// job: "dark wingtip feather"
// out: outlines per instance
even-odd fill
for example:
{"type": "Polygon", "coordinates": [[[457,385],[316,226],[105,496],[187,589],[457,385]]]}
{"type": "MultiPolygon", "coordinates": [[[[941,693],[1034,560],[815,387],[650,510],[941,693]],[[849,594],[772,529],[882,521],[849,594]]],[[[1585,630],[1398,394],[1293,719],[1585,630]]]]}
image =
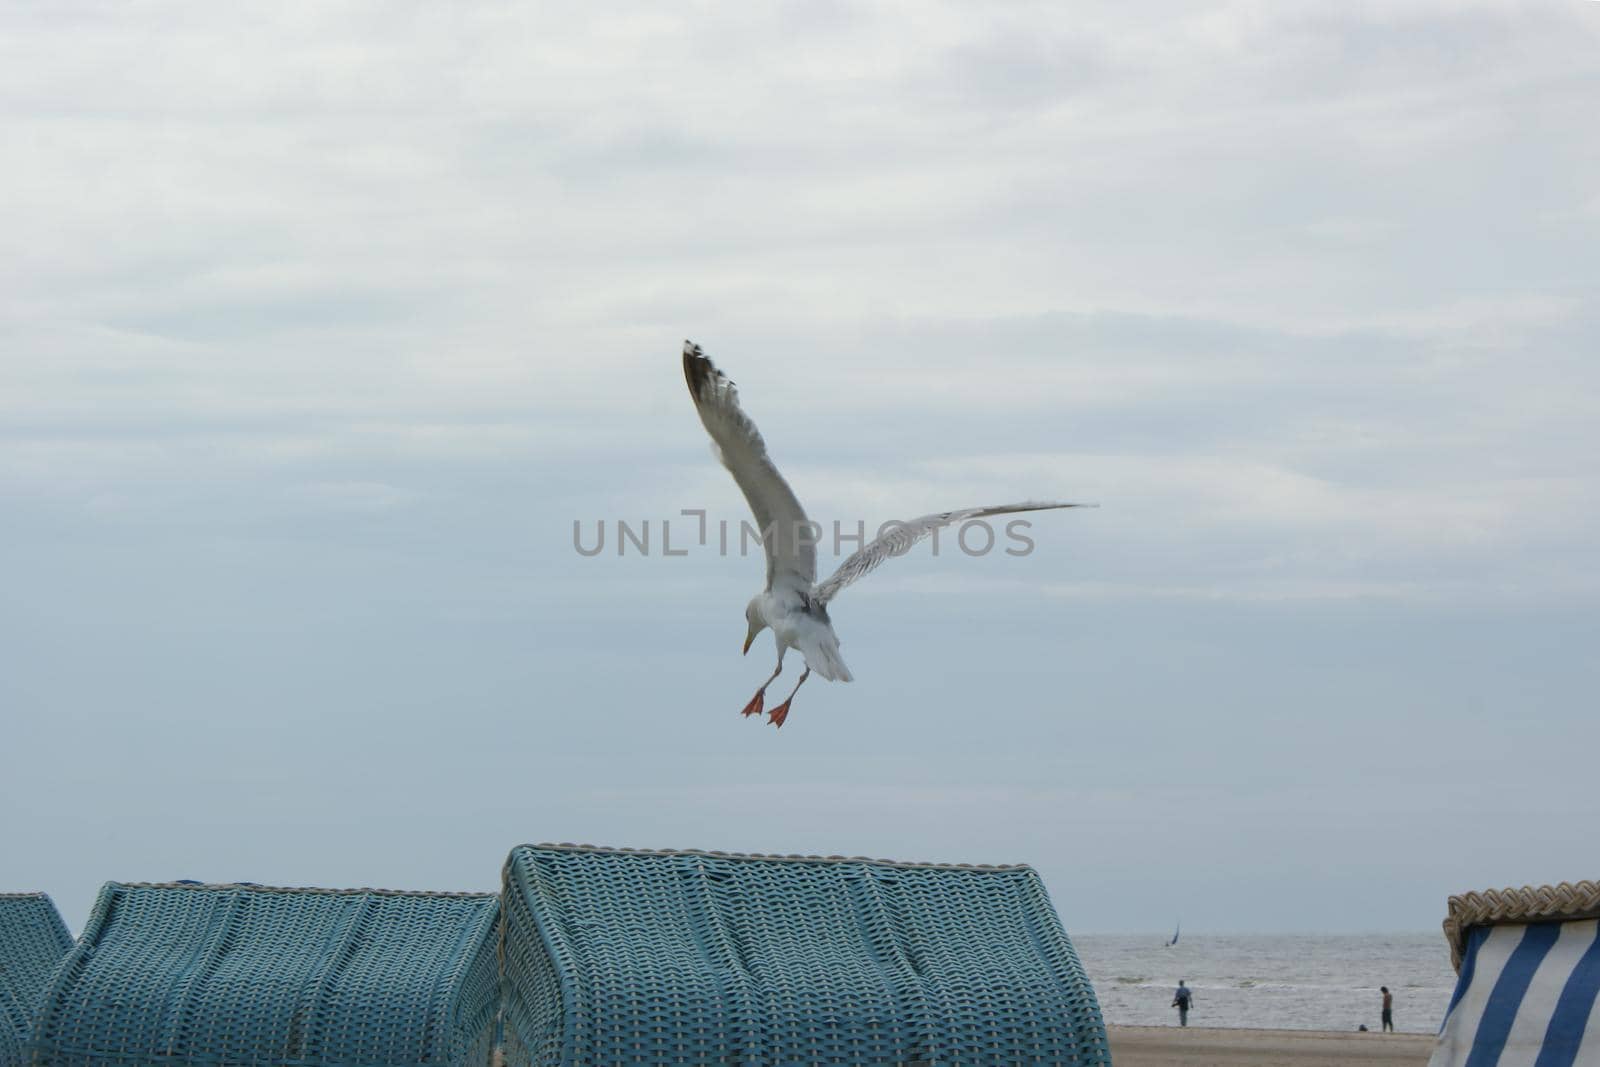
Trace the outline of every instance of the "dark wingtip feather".
{"type": "Polygon", "coordinates": [[[682,362],[687,386],[693,397],[699,397],[701,384],[707,375],[707,371],[704,365],[708,363],[701,354],[701,349],[691,341],[685,340],[682,351],[682,362]]]}
{"type": "Polygon", "coordinates": [[[709,394],[720,373],[712,362],[704,356],[700,346],[689,340],[685,340],[682,353],[683,364],[686,382],[693,397],[698,398],[709,394]]]}

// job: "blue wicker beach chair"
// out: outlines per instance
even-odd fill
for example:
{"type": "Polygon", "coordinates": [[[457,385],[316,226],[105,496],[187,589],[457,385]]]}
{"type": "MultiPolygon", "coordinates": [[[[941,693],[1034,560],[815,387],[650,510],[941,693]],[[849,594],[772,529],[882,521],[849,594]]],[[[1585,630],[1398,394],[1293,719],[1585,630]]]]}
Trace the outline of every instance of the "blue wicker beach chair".
{"type": "Polygon", "coordinates": [[[49,898],[41,893],[0,894],[0,1067],[16,1067],[23,1063],[24,1050],[34,1009],[52,971],[66,954],[72,943],[71,936],[49,898]]]}
{"type": "Polygon", "coordinates": [[[29,1047],[32,1065],[99,1067],[155,1063],[212,1067],[365,1067],[488,1064],[498,1008],[498,900],[493,895],[261,888],[232,885],[144,885],[108,883],[101,892],[82,937],[53,977],[40,1006],[29,1047]]]}
{"type": "Polygon", "coordinates": [[[956,867],[836,858],[747,856],[687,851],[650,852],[543,845],[515,848],[504,869],[504,1049],[507,1066],[589,1064],[1110,1064],[1104,1029],[1094,995],[1036,873],[1028,867],[956,867]]]}

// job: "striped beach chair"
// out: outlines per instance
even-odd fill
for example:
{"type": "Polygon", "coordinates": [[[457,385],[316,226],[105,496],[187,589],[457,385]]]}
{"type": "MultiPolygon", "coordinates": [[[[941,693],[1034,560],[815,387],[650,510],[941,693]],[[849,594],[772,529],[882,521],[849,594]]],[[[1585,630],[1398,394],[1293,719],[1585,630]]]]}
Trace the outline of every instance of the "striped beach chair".
{"type": "Polygon", "coordinates": [[[1572,1067],[1600,1065],[1600,891],[1600,883],[1585,881],[1574,884],[1468,893],[1450,898],[1444,925],[1459,979],[1429,1067],[1572,1067]]]}
{"type": "Polygon", "coordinates": [[[504,869],[504,1056],[509,1067],[581,1064],[961,1064],[965,1065],[1110,1064],[1106,1036],[1095,997],[1037,874],[1031,868],[947,866],[833,857],[759,856],[693,851],[641,851],[541,844],[513,849],[504,869]]]}
{"type": "Polygon", "coordinates": [[[43,893],[0,893],[0,1067],[17,1067],[24,1062],[24,1050],[34,1009],[51,973],[66,954],[72,943],[71,936],[49,898],[43,893]]]}
{"type": "Polygon", "coordinates": [[[492,895],[356,890],[289,889],[234,885],[112,883],[104,885],[83,934],[54,975],[41,1001],[29,1046],[29,1062],[37,1067],[131,1067],[145,1064],[272,1067],[409,1067],[489,1064],[498,1009],[498,898],[492,895]]]}

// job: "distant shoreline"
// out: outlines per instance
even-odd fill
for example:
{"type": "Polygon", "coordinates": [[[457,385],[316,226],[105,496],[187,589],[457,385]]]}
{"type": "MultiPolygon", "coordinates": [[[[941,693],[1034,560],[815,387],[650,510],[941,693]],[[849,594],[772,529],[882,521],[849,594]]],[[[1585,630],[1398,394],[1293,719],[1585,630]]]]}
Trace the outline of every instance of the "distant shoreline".
{"type": "Polygon", "coordinates": [[[1423,1067],[1431,1055],[1435,1038],[1428,1034],[1387,1034],[1364,1032],[1112,1025],[1107,1028],[1114,1062],[1119,1067],[1247,1067],[1275,1065],[1298,1067],[1423,1067]]]}

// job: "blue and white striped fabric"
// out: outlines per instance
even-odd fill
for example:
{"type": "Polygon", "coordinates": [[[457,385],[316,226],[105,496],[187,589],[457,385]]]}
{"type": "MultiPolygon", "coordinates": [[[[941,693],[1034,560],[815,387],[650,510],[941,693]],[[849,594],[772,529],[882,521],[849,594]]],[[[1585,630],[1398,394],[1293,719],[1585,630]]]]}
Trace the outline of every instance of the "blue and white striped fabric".
{"type": "Polygon", "coordinates": [[[1470,931],[1455,990],[1429,1067],[1597,1067],[1600,1063],[1600,1011],[1595,1010],[1600,986],[1600,922],[1593,920],[1476,927],[1470,931]]]}

